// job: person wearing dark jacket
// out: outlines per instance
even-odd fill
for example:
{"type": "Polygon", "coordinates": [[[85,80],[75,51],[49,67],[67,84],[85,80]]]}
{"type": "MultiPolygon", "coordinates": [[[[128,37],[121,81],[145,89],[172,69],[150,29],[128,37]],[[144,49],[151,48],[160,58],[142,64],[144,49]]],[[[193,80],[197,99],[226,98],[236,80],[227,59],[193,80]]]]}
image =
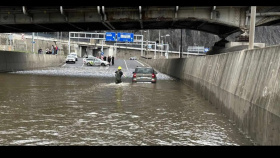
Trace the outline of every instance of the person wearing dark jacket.
{"type": "Polygon", "coordinates": [[[108,60],[110,66],[111,63],[111,56],[108,56],[108,60]]]}
{"type": "Polygon", "coordinates": [[[114,65],[114,56],[112,56],[112,65],[114,65]]]}
{"type": "Polygon", "coordinates": [[[106,56],[105,57],[104,55],[103,60],[106,61],[106,56]]]}
{"type": "Polygon", "coordinates": [[[115,73],[115,83],[117,84],[122,82],[121,77],[124,76],[125,76],[121,70],[122,69],[121,66],[119,66],[117,71],[115,73]]]}
{"type": "Polygon", "coordinates": [[[42,50],[41,47],[38,51],[38,54],[42,54],[42,50]]]}

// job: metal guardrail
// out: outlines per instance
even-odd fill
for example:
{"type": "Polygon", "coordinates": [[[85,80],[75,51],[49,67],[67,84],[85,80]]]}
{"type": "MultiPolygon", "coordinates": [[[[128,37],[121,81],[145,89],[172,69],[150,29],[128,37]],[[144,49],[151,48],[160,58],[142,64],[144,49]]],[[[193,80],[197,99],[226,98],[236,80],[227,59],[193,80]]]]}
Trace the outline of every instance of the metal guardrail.
{"type": "MultiPolygon", "coordinates": [[[[186,52],[182,52],[182,54],[189,55],[187,54],[192,55],[207,55],[204,53],[196,53],[186,52]]],[[[132,49],[137,50],[141,50],[141,48],[128,47],[122,46],[114,46],[118,48],[132,49]]],[[[168,51],[168,53],[179,54],[181,53],[178,51],[168,51]]],[[[165,52],[165,50],[156,50],[156,52],[165,52]]],[[[155,50],[151,50],[149,51],[153,51],[155,50]]],[[[146,50],[145,48],[144,50],[146,50]]]]}

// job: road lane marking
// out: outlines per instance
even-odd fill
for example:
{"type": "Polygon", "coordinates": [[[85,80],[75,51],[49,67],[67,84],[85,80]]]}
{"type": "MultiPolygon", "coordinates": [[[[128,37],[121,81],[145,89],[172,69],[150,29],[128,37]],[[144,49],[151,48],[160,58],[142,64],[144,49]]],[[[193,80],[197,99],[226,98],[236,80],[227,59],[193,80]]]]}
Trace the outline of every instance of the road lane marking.
{"type": "Polygon", "coordinates": [[[66,64],[66,63],[62,66],[63,68],[66,64]]]}
{"type": "Polygon", "coordinates": [[[137,62],[143,66],[145,65],[143,64],[137,60],[136,59],[137,62]]]}
{"type": "Polygon", "coordinates": [[[125,60],[124,61],[128,72],[128,68],[125,60]]]}

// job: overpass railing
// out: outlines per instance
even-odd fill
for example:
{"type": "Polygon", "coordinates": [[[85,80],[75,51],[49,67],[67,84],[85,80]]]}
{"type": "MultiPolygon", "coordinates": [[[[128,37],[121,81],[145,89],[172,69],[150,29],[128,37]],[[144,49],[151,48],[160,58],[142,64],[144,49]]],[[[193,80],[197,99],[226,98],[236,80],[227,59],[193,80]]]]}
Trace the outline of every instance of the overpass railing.
{"type": "MultiPolygon", "coordinates": [[[[158,44],[154,41],[146,41],[142,43],[138,38],[137,42],[131,43],[100,43],[102,44],[98,43],[94,44],[95,46],[102,47],[108,47],[112,46],[115,48],[113,49],[120,48],[121,48],[144,51],[144,50],[149,51],[154,51],[155,53],[154,59],[155,57],[156,59],[156,53],[161,53],[161,55],[162,57],[164,52],[165,53],[164,57],[165,55],[168,59],[168,53],[174,54],[178,54],[178,56],[180,55],[180,51],[171,51],[167,48],[168,46],[168,44],[158,44]],[[130,46],[125,46],[125,45],[129,45],[130,46]]],[[[58,41],[69,44],[69,40],[63,39],[59,39],[52,37],[53,38],[42,36],[37,36],[35,33],[34,39],[50,41],[54,41],[58,42],[58,41]]],[[[94,45],[91,43],[87,41],[84,41],[81,39],[79,40],[72,40],[71,43],[74,43],[84,45],[94,45]]],[[[188,55],[205,55],[205,53],[200,53],[200,51],[196,53],[191,52],[187,51],[189,52],[182,52],[182,54],[188,55]]],[[[26,34],[24,34],[24,38],[31,39],[32,39],[32,35],[26,34]]],[[[20,39],[22,38],[22,34],[13,34],[16,38],[20,39]]],[[[106,34],[104,33],[98,33],[102,36],[95,36],[95,38],[99,39],[103,39],[102,34],[106,34]]],[[[78,39],[75,35],[74,33],[73,35],[73,39],[78,39]]],[[[96,33],[92,33],[90,34],[94,34],[96,33]]],[[[141,55],[142,56],[143,56],[142,52],[141,55]]]]}

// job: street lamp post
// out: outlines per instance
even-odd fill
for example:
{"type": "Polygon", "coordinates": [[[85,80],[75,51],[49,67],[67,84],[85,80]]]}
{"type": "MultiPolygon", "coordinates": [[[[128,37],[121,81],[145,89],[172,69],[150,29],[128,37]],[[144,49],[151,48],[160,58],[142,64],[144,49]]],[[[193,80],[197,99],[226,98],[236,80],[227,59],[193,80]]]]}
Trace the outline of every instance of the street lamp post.
{"type": "Polygon", "coordinates": [[[147,31],[143,31],[148,33],[146,40],[146,55],[148,52],[148,47],[149,35],[149,30],[147,31]]]}
{"type": "Polygon", "coordinates": [[[179,58],[182,58],[183,53],[182,50],[183,52],[182,47],[183,49],[182,40],[182,28],[181,30],[181,45],[180,43],[181,48],[180,46],[179,58]]]}
{"type": "MultiPolygon", "coordinates": [[[[168,34],[165,35],[160,37],[165,37],[164,44],[165,45],[167,46],[166,37],[167,37],[171,36],[168,34]]],[[[163,45],[162,46],[163,48],[163,45]]],[[[166,48],[167,50],[167,47],[166,48]]],[[[161,55],[162,57],[162,54],[161,55]]]]}
{"type": "MultiPolygon", "coordinates": [[[[170,48],[169,47],[166,40],[166,36],[167,37],[171,36],[168,34],[165,35],[165,42],[164,43],[166,44],[163,44],[167,46],[166,49],[166,50],[170,48]]],[[[166,52],[165,56],[168,58],[168,54],[166,52]]],[[[163,36],[160,36],[162,37],[163,37],[163,36]]]]}
{"type": "Polygon", "coordinates": [[[70,54],[70,48],[71,50],[70,43],[71,33],[69,31],[69,34],[68,38],[69,36],[68,45],[68,54],[70,54]]]}

